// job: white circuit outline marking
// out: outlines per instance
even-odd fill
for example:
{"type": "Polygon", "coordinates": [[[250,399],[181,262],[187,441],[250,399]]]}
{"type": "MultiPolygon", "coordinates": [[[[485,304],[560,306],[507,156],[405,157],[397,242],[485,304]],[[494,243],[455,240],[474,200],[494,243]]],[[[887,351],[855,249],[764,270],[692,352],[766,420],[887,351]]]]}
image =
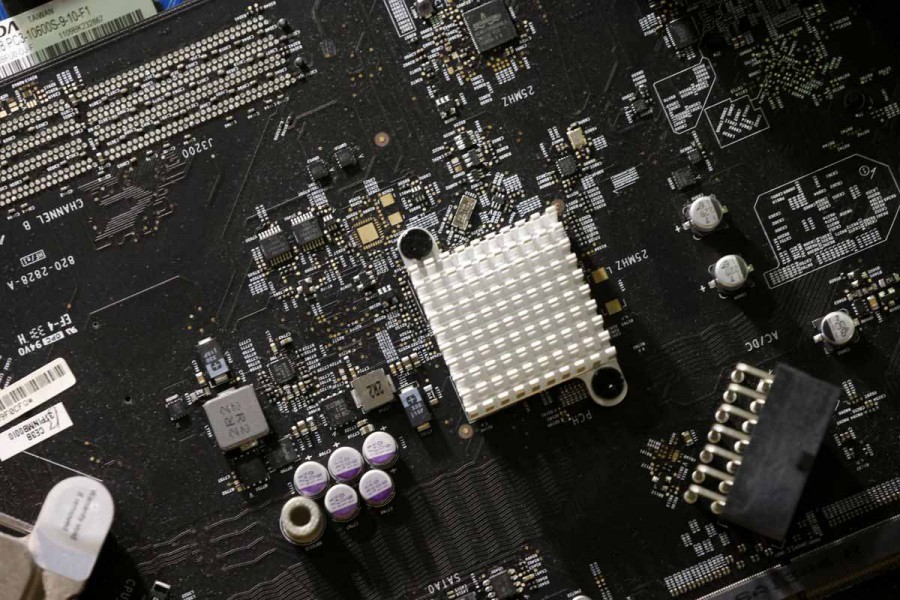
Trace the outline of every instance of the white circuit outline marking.
{"type": "Polygon", "coordinates": [[[717,81],[717,74],[710,60],[703,56],[699,62],[680,71],[658,80],[653,83],[654,90],[666,116],[671,129],[677,136],[694,130],[699,125],[702,115],[705,111],[708,102],[711,95],[712,89],[717,81]],[[712,78],[707,89],[707,94],[703,101],[700,109],[697,113],[696,119],[693,125],[680,131],[676,130],[675,126],[658,87],[661,83],[685,73],[692,71],[701,65],[705,65],[712,78]]]}
{"type": "MultiPolygon", "coordinates": [[[[779,264],[776,268],[766,271],[766,275],[784,268],[772,242],[767,229],[758,210],[758,204],[761,198],[770,194],[777,190],[796,184],[801,180],[814,174],[829,169],[849,160],[857,158],[871,162],[886,169],[894,184],[897,195],[900,197],[900,185],[890,166],[885,163],[859,153],[855,153],[844,158],[819,168],[813,170],[758,195],[754,203],[754,211],[759,221],[770,248],[779,264]]],[[[766,285],[771,289],[796,281],[812,273],[837,262],[878,246],[889,240],[890,236],[900,214],[899,206],[883,240],[874,244],[805,272],[775,285],[769,283],[768,277],[766,277],[766,285]]],[[[874,170],[865,175],[860,167],[859,172],[860,176],[867,177],[874,176],[874,170]]]]}
{"type": "Polygon", "coordinates": [[[749,94],[745,94],[736,98],[730,98],[717,103],[706,108],[703,111],[718,143],[721,149],[737,143],[741,142],[767,130],[770,128],[770,124],[763,108],[755,106],[752,99],[749,94]],[[709,112],[722,105],[728,103],[734,104],[743,99],[747,100],[752,110],[759,112],[765,123],[765,127],[759,129],[748,135],[739,138],[725,144],[723,144],[716,131],[716,127],[711,118],[709,112]]]}

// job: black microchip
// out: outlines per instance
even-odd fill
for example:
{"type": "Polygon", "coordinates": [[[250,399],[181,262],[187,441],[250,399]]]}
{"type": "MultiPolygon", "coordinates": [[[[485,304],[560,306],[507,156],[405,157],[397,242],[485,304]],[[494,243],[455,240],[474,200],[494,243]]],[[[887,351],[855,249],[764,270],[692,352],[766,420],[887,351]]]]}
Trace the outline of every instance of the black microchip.
{"type": "Polygon", "coordinates": [[[852,301],[851,305],[853,309],[854,314],[858,316],[862,316],[866,315],[871,312],[871,307],[865,299],[858,299],[853,301],[852,301]]]}
{"type": "Polygon", "coordinates": [[[353,277],[353,281],[358,291],[365,291],[370,290],[375,287],[377,283],[376,277],[371,271],[364,271],[353,277]]]}
{"type": "Polygon", "coordinates": [[[703,159],[701,152],[697,149],[692,147],[687,151],[685,155],[687,159],[690,163],[695,165],[700,163],[703,159]]]}
{"type": "Polygon", "coordinates": [[[358,160],[352,149],[346,145],[335,150],[335,158],[339,166],[343,169],[347,170],[358,166],[358,160]]]}
{"type": "Polygon", "coordinates": [[[316,157],[307,164],[307,168],[310,178],[314,181],[323,181],[330,177],[330,172],[326,163],[320,158],[316,157]]]}
{"type": "Polygon", "coordinates": [[[347,399],[344,395],[339,395],[322,402],[321,407],[325,415],[326,420],[330,426],[337,427],[352,421],[356,418],[356,415],[347,399]]]}
{"type": "Polygon", "coordinates": [[[264,481],[268,478],[268,472],[262,460],[258,457],[254,457],[238,462],[235,467],[239,481],[245,486],[252,485],[264,481]]]}
{"type": "Polygon", "coordinates": [[[286,234],[282,231],[277,231],[264,237],[260,237],[260,249],[264,259],[268,265],[275,265],[285,261],[290,257],[290,246],[288,242],[286,234]]]}
{"type": "Polygon", "coordinates": [[[294,447],[291,439],[285,438],[280,441],[278,447],[274,449],[267,454],[267,461],[272,469],[280,469],[289,465],[297,461],[299,457],[294,447]]]}
{"type": "Polygon", "coordinates": [[[455,100],[454,100],[448,96],[445,96],[436,100],[436,104],[441,118],[446,120],[455,117],[458,113],[458,108],[455,100]]]}
{"type": "Polygon", "coordinates": [[[673,21],[666,26],[666,34],[672,46],[676,49],[682,49],[694,44],[698,41],[698,33],[692,21],[687,18],[681,18],[673,21]]]}
{"type": "Polygon", "coordinates": [[[650,106],[646,100],[642,98],[639,98],[632,103],[631,107],[634,114],[639,117],[644,118],[652,115],[652,110],[650,106]]]}
{"type": "Polygon", "coordinates": [[[516,28],[508,9],[502,0],[489,0],[481,5],[465,12],[465,20],[471,36],[478,51],[484,53],[516,39],[518,35],[516,28]]]}
{"type": "Polygon", "coordinates": [[[392,288],[389,288],[381,293],[381,301],[385,306],[389,306],[396,305],[400,303],[400,297],[398,292],[392,288]]]}
{"type": "Polygon", "coordinates": [[[431,420],[432,416],[428,406],[418,388],[412,387],[401,390],[400,397],[401,403],[405,411],[410,424],[415,428],[421,430],[426,428],[431,420]]]}
{"type": "Polygon", "coordinates": [[[840,388],[780,363],[774,373],[773,383],[747,446],[732,488],[728,495],[722,517],[729,521],[776,540],[783,540],[786,536],[800,497],[840,396],[840,388]]]}
{"type": "Polygon", "coordinates": [[[578,169],[578,163],[576,158],[570,154],[556,161],[556,169],[560,177],[565,178],[570,177],[576,173],[578,169]]]}
{"type": "Polygon", "coordinates": [[[509,573],[505,571],[494,575],[489,578],[489,582],[495,597],[499,600],[507,600],[518,595],[519,591],[512,577],[509,573]]]}
{"type": "Polygon", "coordinates": [[[691,167],[682,167],[673,172],[671,176],[673,187],[679,191],[683,191],[691,187],[697,183],[697,179],[691,167]]]}
{"type": "Polygon", "coordinates": [[[174,422],[184,418],[188,413],[187,406],[181,397],[174,397],[167,402],[166,407],[170,420],[174,422]]]}
{"type": "Polygon", "coordinates": [[[474,167],[482,165],[483,161],[482,162],[481,156],[477,149],[472,149],[463,156],[464,163],[469,166],[474,167]]]}
{"type": "Polygon", "coordinates": [[[324,238],[324,232],[318,219],[316,218],[311,218],[295,224],[291,228],[293,236],[298,245],[302,247],[307,247],[318,242],[324,238]]]}
{"type": "Polygon", "coordinates": [[[269,373],[276,384],[281,385],[285,384],[293,380],[296,376],[296,372],[293,365],[289,359],[281,357],[271,362],[269,366],[269,373]]]}

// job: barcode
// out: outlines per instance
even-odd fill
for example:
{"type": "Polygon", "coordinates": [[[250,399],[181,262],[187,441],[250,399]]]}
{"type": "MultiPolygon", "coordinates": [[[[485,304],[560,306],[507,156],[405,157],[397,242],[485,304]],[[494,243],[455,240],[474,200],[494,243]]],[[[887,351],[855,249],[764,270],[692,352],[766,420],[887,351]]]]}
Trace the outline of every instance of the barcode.
{"type": "Polygon", "coordinates": [[[55,365],[23,382],[16,384],[14,388],[5,390],[0,395],[0,410],[5,410],[14,406],[26,400],[31,396],[48,385],[69,374],[63,362],[55,365]]]}
{"type": "Polygon", "coordinates": [[[0,79],[8,77],[38,64],[33,54],[16,60],[0,65],[0,79]]]}
{"type": "Polygon", "coordinates": [[[36,51],[24,57],[0,65],[0,79],[14,75],[26,69],[48,61],[135,24],[141,22],[144,18],[143,11],[139,9],[99,25],[85,32],[74,35],[70,38],[36,51]]]}

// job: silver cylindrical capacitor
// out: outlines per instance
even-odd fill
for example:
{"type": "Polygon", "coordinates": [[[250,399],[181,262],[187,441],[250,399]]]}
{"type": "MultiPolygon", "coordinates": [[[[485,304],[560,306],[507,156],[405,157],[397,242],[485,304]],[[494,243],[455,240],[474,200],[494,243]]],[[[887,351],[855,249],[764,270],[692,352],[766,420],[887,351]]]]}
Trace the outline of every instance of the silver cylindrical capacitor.
{"type": "Polygon", "coordinates": [[[738,290],[747,284],[752,267],[739,255],[733,254],[724,256],[717,261],[711,270],[713,278],[712,286],[728,292],[733,292],[738,290]]]}
{"type": "Polygon", "coordinates": [[[821,321],[819,325],[819,330],[823,341],[835,346],[842,346],[848,344],[854,340],[856,332],[856,323],[852,316],[844,311],[834,311],[825,316],[821,321]]]}
{"type": "Polygon", "coordinates": [[[362,453],[365,460],[371,467],[386,468],[392,466],[397,460],[399,456],[399,447],[395,438],[391,435],[385,432],[378,431],[370,434],[365,438],[362,448],[362,453]]]}
{"type": "Polygon", "coordinates": [[[688,220],[684,225],[698,235],[705,235],[713,232],[721,225],[726,210],[714,195],[701,195],[693,200],[685,209],[685,216],[688,220]]]}
{"type": "Polygon", "coordinates": [[[307,461],[298,466],[294,474],[293,481],[295,491],[299,494],[308,498],[320,498],[325,492],[328,486],[330,477],[327,469],[320,463],[313,461],[307,461]]]}
{"type": "Polygon", "coordinates": [[[381,507],[386,505],[393,500],[395,493],[395,488],[393,480],[388,473],[378,469],[372,469],[364,474],[361,479],[359,485],[359,492],[366,504],[373,507],[381,507]]]}
{"type": "Polygon", "coordinates": [[[326,524],[325,516],[317,503],[309,498],[301,497],[293,497],[285,503],[280,514],[280,526],[283,536],[292,543],[300,545],[309,545],[319,540],[324,532],[326,524]]]}
{"type": "Polygon", "coordinates": [[[326,494],[324,500],[325,509],[334,521],[345,522],[354,519],[358,514],[360,510],[360,503],[359,496],[353,488],[345,484],[337,484],[330,488],[326,494]]]}
{"type": "Polygon", "coordinates": [[[336,449],[330,456],[328,460],[328,470],[337,482],[344,483],[355,481],[361,475],[365,468],[365,464],[362,455],[353,447],[343,446],[336,449]]]}

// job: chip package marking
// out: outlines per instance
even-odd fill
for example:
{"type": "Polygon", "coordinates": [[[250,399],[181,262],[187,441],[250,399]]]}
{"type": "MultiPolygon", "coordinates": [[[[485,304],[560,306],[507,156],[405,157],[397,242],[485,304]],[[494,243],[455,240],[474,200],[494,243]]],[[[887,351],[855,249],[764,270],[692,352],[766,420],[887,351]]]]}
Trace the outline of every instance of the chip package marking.
{"type": "Polygon", "coordinates": [[[327,422],[330,426],[335,427],[343,426],[355,419],[355,415],[348,401],[344,395],[339,395],[332,398],[324,400],[321,405],[323,411],[327,422]]]}
{"type": "Polygon", "coordinates": [[[269,370],[273,380],[278,384],[281,385],[285,384],[295,379],[296,375],[296,371],[289,359],[283,357],[275,360],[269,365],[269,370]]]}
{"type": "Polygon", "coordinates": [[[291,229],[295,240],[298,245],[302,247],[310,247],[321,241],[325,236],[318,218],[310,218],[298,222],[293,225],[291,229]]]}
{"type": "Polygon", "coordinates": [[[484,53],[516,39],[518,35],[515,25],[503,0],[490,0],[465,12],[465,18],[469,32],[478,51],[484,53]]]}

